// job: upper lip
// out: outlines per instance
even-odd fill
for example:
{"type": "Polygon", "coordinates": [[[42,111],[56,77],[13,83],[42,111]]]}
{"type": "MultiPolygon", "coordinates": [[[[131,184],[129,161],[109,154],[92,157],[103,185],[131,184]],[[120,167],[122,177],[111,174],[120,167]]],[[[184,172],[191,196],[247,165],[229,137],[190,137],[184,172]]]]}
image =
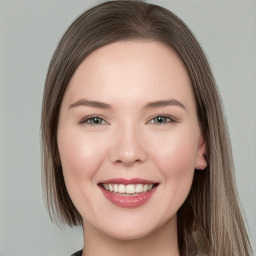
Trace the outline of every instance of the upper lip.
{"type": "Polygon", "coordinates": [[[111,179],[105,180],[99,183],[100,184],[122,184],[126,185],[131,184],[156,184],[157,182],[150,180],[138,178],[127,179],[123,178],[113,178],[111,179]]]}

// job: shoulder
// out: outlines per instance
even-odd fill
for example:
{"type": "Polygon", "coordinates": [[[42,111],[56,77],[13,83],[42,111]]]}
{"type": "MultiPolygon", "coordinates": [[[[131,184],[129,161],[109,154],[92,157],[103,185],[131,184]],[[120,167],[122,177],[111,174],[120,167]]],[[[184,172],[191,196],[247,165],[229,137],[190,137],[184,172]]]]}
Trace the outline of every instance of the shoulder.
{"type": "Polygon", "coordinates": [[[82,250],[79,251],[71,255],[72,256],[82,256],[82,250]]]}

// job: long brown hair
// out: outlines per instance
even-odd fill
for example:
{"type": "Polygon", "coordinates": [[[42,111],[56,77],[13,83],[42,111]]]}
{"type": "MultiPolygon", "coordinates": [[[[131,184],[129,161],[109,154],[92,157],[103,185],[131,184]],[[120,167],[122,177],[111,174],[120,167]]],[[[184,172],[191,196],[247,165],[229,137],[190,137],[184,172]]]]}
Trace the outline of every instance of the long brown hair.
{"type": "Polygon", "coordinates": [[[240,210],[235,182],[233,162],[230,142],[222,109],[222,105],[213,76],[206,58],[199,44],[189,29],[178,17],[168,10],[158,6],[138,1],[109,1],[92,8],[85,12],[72,23],[62,38],[52,58],[47,75],[43,100],[41,125],[42,133],[42,144],[43,186],[48,209],[52,220],[58,219],[71,226],[82,224],[81,216],[71,201],[65,186],[57,145],[57,128],[60,108],[63,96],[72,76],[82,61],[96,49],[113,42],[127,40],[139,40],[160,41],[175,50],[185,65],[191,80],[196,102],[199,122],[207,144],[207,155],[208,167],[203,171],[195,170],[194,179],[190,193],[178,212],[178,236],[180,255],[189,256],[196,250],[203,255],[216,256],[232,256],[253,255],[243,218],[240,210]]]}

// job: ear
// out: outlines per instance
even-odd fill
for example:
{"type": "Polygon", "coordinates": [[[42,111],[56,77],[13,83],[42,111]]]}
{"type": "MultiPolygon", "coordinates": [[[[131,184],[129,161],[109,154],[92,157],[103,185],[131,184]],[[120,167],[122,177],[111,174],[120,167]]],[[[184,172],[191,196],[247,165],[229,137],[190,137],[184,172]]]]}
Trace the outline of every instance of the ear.
{"type": "Polygon", "coordinates": [[[195,167],[198,170],[204,170],[207,166],[208,165],[206,157],[207,152],[206,147],[206,143],[204,138],[201,134],[198,144],[198,146],[197,157],[195,167]]]}

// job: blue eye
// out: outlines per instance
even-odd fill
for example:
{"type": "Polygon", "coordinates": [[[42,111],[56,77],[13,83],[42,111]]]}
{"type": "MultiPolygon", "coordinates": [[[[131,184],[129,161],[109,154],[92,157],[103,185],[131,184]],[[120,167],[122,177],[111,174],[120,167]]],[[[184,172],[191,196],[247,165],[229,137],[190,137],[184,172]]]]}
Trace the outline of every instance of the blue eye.
{"type": "Polygon", "coordinates": [[[150,123],[159,124],[164,124],[174,122],[176,121],[172,119],[172,118],[164,116],[157,116],[155,117],[152,119],[151,119],[150,123]]]}
{"type": "Polygon", "coordinates": [[[81,123],[83,124],[84,123],[92,125],[97,125],[106,124],[106,121],[101,118],[97,116],[92,116],[94,117],[90,117],[85,119],[80,122],[81,123]]]}

